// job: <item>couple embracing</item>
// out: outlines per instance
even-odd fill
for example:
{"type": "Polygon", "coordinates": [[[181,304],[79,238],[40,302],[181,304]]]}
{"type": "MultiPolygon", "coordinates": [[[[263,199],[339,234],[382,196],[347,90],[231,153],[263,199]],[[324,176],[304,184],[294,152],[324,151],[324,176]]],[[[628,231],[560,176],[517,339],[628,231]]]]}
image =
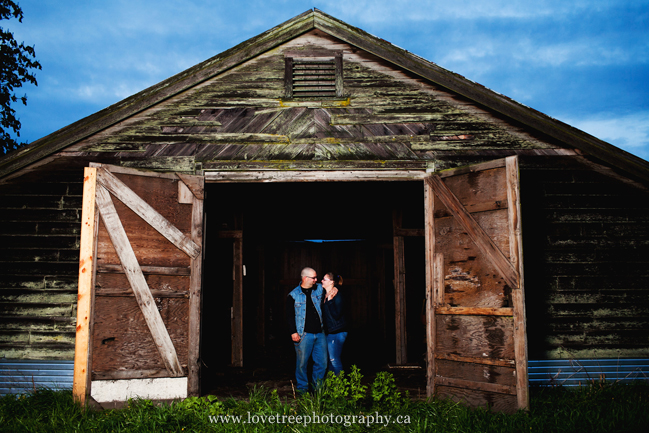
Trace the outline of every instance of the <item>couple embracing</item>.
{"type": "Polygon", "coordinates": [[[314,363],[312,377],[313,384],[317,386],[319,382],[323,380],[327,367],[337,375],[342,369],[341,354],[343,345],[347,335],[346,329],[347,325],[343,312],[343,300],[336,286],[342,284],[342,277],[329,271],[318,284],[317,272],[313,268],[305,267],[301,273],[301,283],[287,295],[286,314],[287,323],[296,352],[296,372],[297,388],[299,393],[308,392],[309,382],[307,374],[307,366],[309,358],[313,357],[314,363]]]}

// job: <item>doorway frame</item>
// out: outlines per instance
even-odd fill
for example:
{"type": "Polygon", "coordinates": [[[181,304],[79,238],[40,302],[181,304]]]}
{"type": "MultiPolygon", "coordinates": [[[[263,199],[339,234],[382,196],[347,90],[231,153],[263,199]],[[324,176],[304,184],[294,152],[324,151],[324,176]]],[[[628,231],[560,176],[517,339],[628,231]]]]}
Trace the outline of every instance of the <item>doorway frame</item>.
{"type": "MultiPolygon", "coordinates": [[[[529,405],[529,397],[527,379],[526,325],[522,278],[523,268],[520,223],[520,190],[517,155],[471,165],[457,168],[438,173],[432,168],[423,169],[381,170],[293,170],[208,171],[203,173],[206,183],[262,183],[291,182],[324,182],[389,181],[420,181],[424,183],[423,206],[425,214],[424,221],[426,277],[425,282],[426,310],[427,358],[427,395],[432,395],[435,390],[434,356],[435,348],[434,285],[441,283],[440,263],[435,250],[434,230],[433,225],[434,197],[437,193],[432,186],[433,176],[437,179],[451,175],[474,172],[478,166],[480,170],[506,166],[507,176],[507,199],[514,207],[509,209],[510,234],[514,234],[511,246],[512,263],[506,263],[515,268],[520,276],[512,294],[515,308],[519,313],[514,315],[515,327],[518,343],[515,343],[515,359],[517,374],[517,391],[518,408],[527,409],[529,405]]],[[[403,250],[399,237],[395,235],[399,221],[396,217],[392,225],[395,230],[393,249],[395,260],[395,324],[397,336],[396,355],[398,361],[405,362],[405,320],[400,314],[405,308],[403,302],[405,287],[398,274],[403,258],[403,250]]],[[[241,335],[240,346],[244,346],[241,335]]]]}
{"type": "MultiPolygon", "coordinates": [[[[205,171],[201,173],[205,180],[205,184],[242,183],[290,183],[313,182],[370,182],[393,181],[420,181],[425,183],[425,179],[434,171],[430,169],[424,170],[294,170],[287,171],[267,170],[225,171],[205,171]]],[[[243,302],[236,302],[232,309],[232,322],[241,332],[232,332],[232,358],[233,366],[243,367],[243,302]]],[[[243,299],[243,278],[235,278],[233,292],[233,299],[238,300],[243,299]]],[[[235,275],[242,275],[242,250],[241,245],[238,249],[238,256],[234,258],[235,268],[238,264],[239,269],[232,269],[235,275]]],[[[397,363],[405,357],[399,355],[404,352],[406,345],[405,338],[397,339],[397,345],[396,349],[397,363]]],[[[399,281],[395,280],[395,299],[405,298],[405,284],[399,284],[399,281]]],[[[400,315],[395,311],[397,318],[396,329],[397,335],[405,336],[405,323],[401,323],[400,315]]],[[[394,251],[395,257],[398,252],[403,255],[403,247],[399,251],[394,251]]],[[[240,243],[242,233],[238,233],[240,243]]],[[[405,305],[399,304],[405,311],[405,305]]]]}

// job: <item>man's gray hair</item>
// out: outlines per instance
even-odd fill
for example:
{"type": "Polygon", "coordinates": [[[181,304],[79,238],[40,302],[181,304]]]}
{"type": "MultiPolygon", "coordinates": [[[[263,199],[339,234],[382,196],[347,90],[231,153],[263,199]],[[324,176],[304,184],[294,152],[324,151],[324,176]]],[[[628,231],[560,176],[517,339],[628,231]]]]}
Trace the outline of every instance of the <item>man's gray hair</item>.
{"type": "Polygon", "coordinates": [[[301,273],[301,277],[311,276],[310,275],[311,273],[316,271],[314,269],[309,267],[306,267],[302,269],[301,273]]]}

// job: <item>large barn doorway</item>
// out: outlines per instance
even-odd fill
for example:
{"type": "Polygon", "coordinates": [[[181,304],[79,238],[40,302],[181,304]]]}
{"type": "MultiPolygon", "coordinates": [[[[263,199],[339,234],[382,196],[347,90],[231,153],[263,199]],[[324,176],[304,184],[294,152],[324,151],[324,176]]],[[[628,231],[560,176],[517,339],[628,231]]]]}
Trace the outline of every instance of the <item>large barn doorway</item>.
{"type": "MultiPolygon", "coordinates": [[[[219,367],[244,368],[244,357],[251,360],[247,367],[291,372],[292,357],[280,337],[284,315],[282,299],[298,281],[299,270],[306,264],[321,270],[338,266],[339,273],[347,273],[354,345],[347,363],[378,365],[390,357],[390,299],[394,299],[396,364],[402,365],[416,345],[418,305],[425,306],[427,394],[439,393],[461,401],[470,397],[471,406],[490,406],[508,412],[528,407],[524,295],[518,163],[516,156],[424,176],[420,173],[381,173],[380,178],[405,182],[377,182],[377,172],[308,172],[284,174],[261,172],[190,176],[179,173],[143,173],[127,168],[97,165],[88,169],[84,180],[83,227],[80,251],[79,321],[75,353],[75,396],[81,399],[112,381],[146,387],[137,395],[167,392],[150,378],[175,379],[177,397],[199,392],[198,361],[204,366],[203,385],[218,377],[219,367]],[[136,298],[139,309],[106,307],[105,299],[93,303],[93,297],[136,298]],[[407,238],[424,236],[424,271],[420,272],[419,247],[411,258],[407,238]],[[99,368],[115,354],[133,363],[129,368],[104,371],[99,368]],[[150,338],[161,357],[144,356],[137,350],[150,338]],[[189,299],[186,312],[167,308],[168,298],[189,299]],[[214,197],[203,211],[205,181],[223,182],[210,188],[214,197]],[[120,326],[116,320],[145,320],[148,334],[134,323],[120,326]],[[164,361],[164,369],[142,369],[143,361],[164,361]],[[345,183],[300,183],[296,180],[325,180],[332,176],[345,183]],[[423,179],[424,213],[418,204],[422,189],[411,179],[423,179]],[[391,248],[393,260],[391,277],[385,251],[391,248]],[[181,252],[166,254],[160,246],[169,244],[181,252]],[[418,290],[421,274],[425,274],[425,296],[418,290]],[[189,276],[188,286],[167,278],[189,276]],[[89,345],[113,345],[102,354],[89,345]],[[110,195],[115,196],[126,208],[117,209],[110,195]],[[102,314],[113,314],[117,316],[102,323],[102,314]],[[201,288],[207,293],[201,309],[201,288]],[[285,182],[268,186],[263,180],[285,182]],[[176,322],[186,318],[188,322],[174,328],[176,322]],[[243,177],[253,184],[236,184],[243,177]],[[205,244],[202,228],[209,229],[205,244]],[[423,212],[424,230],[419,229],[423,212]],[[230,362],[224,360],[229,348],[230,362]]],[[[126,395],[100,397],[95,391],[96,400],[126,399],[126,395]]]]}
{"type": "MultiPolygon", "coordinates": [[[[206,243],[203,288],[203,313],[201,347],[203,393],[229,383],[241,372],[253,373],[261,377],[277,376],[292,377],[294,369],[294,350],[285,327],[285,302],[287,293],[298,285],[301,268],[311,266],[321,275],[330,270],[344,276],[343,292],[347,301],[351,325],[343,356],[346,367],[356,365],[366,372],[396,363],[396,351],[393,229],[396,214],[401,227],[415,229],[422,235],[424,222],[422,181],[397,182],[274,183],[219,183],[206,185],[206,243]],[[243,333],[242,349],[232,342],[238,331],[243,333]],[[237,302],[241,302],[241,324],[237,323],[237,302]],[[242,289],[241,301],[236,300],[238,283],[242,289]],[[238,276],[236,270],[240,265],[243,275],[238,276]]],[[[424,365],[426,353],[424,312],[425,298],[424,236],[404,237],[403,254],[405,261],[405,319],[407,360],[409,364],[424,365]]]]}

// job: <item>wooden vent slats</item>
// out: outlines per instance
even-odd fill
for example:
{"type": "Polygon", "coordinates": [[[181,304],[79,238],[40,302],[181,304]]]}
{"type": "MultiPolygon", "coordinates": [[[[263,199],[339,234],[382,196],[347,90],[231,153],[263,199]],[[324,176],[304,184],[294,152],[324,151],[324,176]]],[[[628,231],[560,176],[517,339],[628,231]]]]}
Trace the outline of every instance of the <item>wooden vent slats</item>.
{"type": "Polygon", "coordinates": [[[294,59],[293,68],[293,97],[310,97],[315,96],[336,97],[336,73],[334,61],[305,61],[294,59]]]}
{"type": "Polygon", "coordinates": [[[342,58],[338,57],[323,59],[301,59],[288,57],[286,60],[286,98],[307,98],[338,97],[342,97],[342,58]]]}

